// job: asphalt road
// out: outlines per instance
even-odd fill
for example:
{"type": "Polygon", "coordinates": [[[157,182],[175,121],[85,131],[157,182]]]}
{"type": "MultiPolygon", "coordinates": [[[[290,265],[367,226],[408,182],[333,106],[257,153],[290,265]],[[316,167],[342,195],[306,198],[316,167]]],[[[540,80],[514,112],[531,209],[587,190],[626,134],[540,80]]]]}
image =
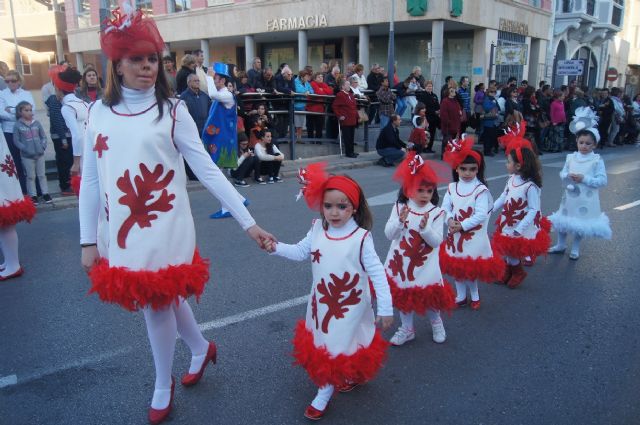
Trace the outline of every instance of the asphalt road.
{"type": "MultiPolygon", "coordinates": [[[[613,208],[640,200],[640,151],[636,146],[604,150],[610,184],[601,193],[601,204],[612,221],[613,241],[589,240],[583,243],[580,261],[572,262],[566,255],[543,258],[530,270],[528,279],[516,291],[492,284],[480,287],[482,306],[479,312],[461,308],[445,319],[447,343],[433,344],[427,318],[416,319],[417,339],[406,346],[390,348],[388,361],[378,378],[350,393],[335,395],[323,420],[324,424],[640,424],[640,348],[638,311],[640,266],[636,256],[640,235],[637,219],[640,206],[619,210],[613,208]]],[[[143,424],[153,389],[154,371],[142,313],[129,313],[87,295],[88,281],[79,265],[77,208],[41,212],[31,225],[19,225],[21,260],[26,270],[24,277],[0,284],[0,424],[143,424]]],[[[192,389],[177,387],[170,424],[307,424],[302,414],[316,390],[301,368],[291,366],[290,341],[296,320],[303,316],[311,275],[309,264],[292,262],[263,254],[232,219],[214,221],[206,218],[219,205],[205,190],[190,193],[201,253],[211,258],[212,278],[199,304],[191,303],[207,337],[219,344],[218,365],[208,368],[203,381],[192,389]]],[[[259,224],[286,242],[298,242],[306,233],[315,214],[294,199],[299,187],[293,177],[281,184],[240,189],[251,202],[250,209],[259,224]]],[[[393,170],[373,166],[348,172],[361,183],[373,206],[375,245],[382,260],[389,245],[382,232],[398,187],[390,178],[393,170]]],[[[544,165],[543,211],[546,215],[557,209],[561,194],[558,175],[565,155],[547,154],[541,158],[544,165]]],[[[507,181],[503,156],[488,159],[489,188],[497,197],[507,181]]],[[[187,347],[179,340],[173,372],[178,377],[186,371],[190,359],[187,347]]],[[[398,322],[385,336],[392,336],[398,322]]]]}

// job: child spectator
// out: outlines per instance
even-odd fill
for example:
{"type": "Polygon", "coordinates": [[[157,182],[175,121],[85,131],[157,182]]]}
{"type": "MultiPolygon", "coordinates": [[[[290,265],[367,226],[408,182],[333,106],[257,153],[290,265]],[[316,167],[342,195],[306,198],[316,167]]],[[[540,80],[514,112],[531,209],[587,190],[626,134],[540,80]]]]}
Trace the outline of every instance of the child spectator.
{"type": "Polygon", "coordinates": [[[427,144],[427,134],[426,129],[428,124],[426,118],[420,116],[416,116],[414,120],[416,127],[413,128],[410,134],[408,141],[412,149],[418,154],[422,153],[425,148],[427,144]]]}
{"type": "Polygon", "coordinates": [[[284,181],[279,176],[279,171],[285,156],[279,151],[276,145],[272,143],[272,133],[270,129],[265,129],[267,130],[257,132],[256,137],[258,138],[258,142],[255,146],[255,154],[258,158],[260,162],[260,173],[255,179],[258,184],[275,183],[281,183],[284,181]],[[264,174],[268,175],[268,180],[266,181],[260,176],[264,174]]]}
{"type": "Polygon", "coordinates": [[[37,176],[45,203],[49,204],[52,203],[52,199],[48,192],[48,186],[45,171],[45,161],[44,154],[47,143],[47,139],[45,131],[40,122],[33,118],[33,113],[32,106],[29,102],[21,101],[16,107],[16,116],[17,120],[14,129],[14,143],[20,151],[22,162],[26,172],[27,178],[27,190],[34,204],[38,205],[38,198],[36,190],[35,179],[37,176]]]}
{"type": "Polygon", "coordinates": [[[243,179],[250,177],[252,170],[254,174],[254,180],[260,178],[260,160],[255,156],[254,149],[249,146],[249,142],[246,134],[242,132],[243,133],[238,133],[238,168],[229,172],[234,179],[234,186],[246,187],[250,185],[243,179]]]}

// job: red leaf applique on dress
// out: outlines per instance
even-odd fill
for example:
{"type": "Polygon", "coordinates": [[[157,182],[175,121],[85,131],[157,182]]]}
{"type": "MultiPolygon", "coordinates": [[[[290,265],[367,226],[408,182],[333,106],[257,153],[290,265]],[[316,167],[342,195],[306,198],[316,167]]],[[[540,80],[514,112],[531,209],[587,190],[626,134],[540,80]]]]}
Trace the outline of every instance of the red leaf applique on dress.
{"type": "Polygon", "coordinates": [[[312,258],[312,262],[320,263],[320,258],[322,255],[319,249],[315,249],[317,250],[311,252],[312,258]]]}
{"type": "Polygon", "coordinates": [[[398,274],[403,282],[406,279],[403,266],[403,257],[397,249],[396,249],[392,258],[389,262],[389,267],[391,272],[393,276],[398,276],[398,274]]]}
{"type": "Polygon", "coordinates": [[[7,154],[3,163],[0,164],[0,172],[4,172],[5,173],[10,177],[16,176],[17,174],[15,163],[11,155],[7,154]]]}
{"type": "Polygon", "coordinates": [[[433,251],[432,247],[425,243],[417,230],[413,229],[409,229],[409,238],[403,238],[399,245],[402,250],[405,257],[409,258],[409,264],[407,268],[407,277],[409,281],[415,281],[414,271],[416,267],[421,267],[427,259],[429,253],[433,251]]]}
{"type": "Polygon", "coordinates": [[[96,139],[96,143],[93,149],[93,151],[98,152],[98,158],[102,158],[103,151],[108,150],[109,150],[109,148],[107,144],[108,136],[102,136],[102,134],[98,134],[97,138],[96,139]]]}
{"type": "Polygon", "coordinates": [[[526,215],[525,210],[528,204],[526,199],[518,198],[517,200],[511,199],[506,203],[501,214],[501,218],[500,222],[498,226],[500,231],[506,226],[512,226],[516,225],[519,221],[523,219],[526,215]]]}
{"type": "MultiPolygon", "coordinates": [[[[479,224],[465,231],[464,229],[459,232],[460,234],[456,247],[458,252],[462,253],[464,248],[464,242],[471,240],[477,230],[481,229],[482,225],[479,224]]],[[[461,222],[466,219],[473,215],[473,209],[470,205],[466,211],[461,209],[458,214],[455,218],[456,221],[461,222]]]]}
{"type": "Polygon", "coordinates": [[[541,222],[542,216],[540,211],[538,211],[535,216],[533,222],[535,227],[540,228],[541,226],[541,222]]]}
{"type": "Polygon", "coordinates": [[[328,333],[328,329],[329,321],[333,318],[339,319],[344,318],[344,313],[349,311],[348,305],[357,305],[361,299],[362,290],[355,289],[360,279],[360,274],[354,274],[352,281],[349,272],[345,272],[343,277],[341,278],[332,273],[329,275],[332,281],[327,285],[323,277],[317,286],[317,290],[322,296],[318,301],[326,305],[328,310],[323,319],[321,329],[324,334],[328,333]],[[346,292],[350,292],[344,299],[343,296],[346,292]]]}
{"type": "Polygon", "coordinates": [[[169,170],[163,179],[160,178],[164,172],[163,165],[158,164],[152,173],[144,164],[139,164],[141,175],[134,178],[135,188],[130,179],[129,169],[125,171],[123,176],[119,178],[116,183],[118,188],[125,193],[118,201],[121,204],[127,206],[131,210],[131,214],[125,219],[120,228],[117,235],[118,245],[121,249],[126,249],[126,239],[128,234],[136,223],[141,228],[152,227],[152,221],[158,218],[158,214],[151,214],[152,211],[161,212],[169,212],[174,207],[171,203],[175,198],[175,194],[169,194],[166,188],[173,178],[175,174],[173,170],[169,170]],[[162,191],[155,201],[149,204],[146,204],[154,198],[153,192],[162,191]]]}
{"type": "Polygon", "coordinates": [[[314,288],[311,303],[311,316],[315,321],[315,328],[318,329],[319,325],[318,320],[317,301],[316,292],[314,288]]]}

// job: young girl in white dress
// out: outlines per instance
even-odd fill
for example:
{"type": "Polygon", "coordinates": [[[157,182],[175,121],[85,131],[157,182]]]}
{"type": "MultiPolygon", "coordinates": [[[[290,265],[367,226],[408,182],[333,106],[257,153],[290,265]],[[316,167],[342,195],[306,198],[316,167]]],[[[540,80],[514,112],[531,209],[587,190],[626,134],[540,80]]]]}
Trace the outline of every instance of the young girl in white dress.
{"type": "Polygon", "coordinates": [[[439,249],[444,237],[444,212],[438,205],[437,184],[443,181],[423,158],[412,151],[398,167],[393,177],[401,183],[398,200],[392,208],[389,218],[385,227],[385,233],[391,244],[385,263],[392,295],[394,307],[399,310],[402,324],[389,342],[398,346],[415,339],[414,314],[427,315],[431,322],[433,342],[442,343],[447,339],[440,311],[451,311],[455,306],[455,295],[450,285],[444,283],[439,262],[439,249]]]}
{"type": "Polygon", "coordinates": [[[303,413],[307,418],[316,420],[321,418],[334,391],[347,392],[373,378],[383,364],[388,344],[375,327],[375,322],[381,322],[384,330],[393,323],[393,312],[390,292],[383,266],[375,251],[371,235],[372,217],[360,186],[350,177],[339,175],[327,176],[324,171],[325,164],[312,164],[300,172],[300,179],[305,185],[302,192],[309,208],[320,212],[320,219],[315,219],[305,238],[295,245],[267,242],[267,250],[286,258],[298,261],[311,260],[313,280],[307,308],[306,319],[298,321],[293,341],[295,362],[302,366],[319,389],[316,396],[303,413]],[[374,318],[370,280],[377,296],[378,318],[374,318]]]}

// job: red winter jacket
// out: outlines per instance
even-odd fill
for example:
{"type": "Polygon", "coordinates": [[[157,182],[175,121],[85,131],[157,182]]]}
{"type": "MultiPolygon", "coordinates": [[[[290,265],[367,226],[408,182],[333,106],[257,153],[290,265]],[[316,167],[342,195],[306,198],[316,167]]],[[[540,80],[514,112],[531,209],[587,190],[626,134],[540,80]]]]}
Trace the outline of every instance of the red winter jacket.
{"type": "Polygon", "coordinates": [[[343,121],[339,121],[342,126],[356,126],[358,122],[358,117],[356,100],[351,92],[347,93],[341,90],[337,94],[333,104],[333,110],[338,120],[342,116],[346,117],[343,121]]]}
{"type": "MultiPolygon", "coordinates": [[[[314,91],[314,94],[321,95],[333,95],[333,91],[325,82],[319,83],[315,81],[311,81],[311,85],[314,91]]],[[[307,111],[317,112],[321,113],[325,112],[325,105],[319,99],[317,103],[311,102],[307,103],[306,108],[307,111]]],[[[314,100],[312,97],[310,100],[314,100]]]]}
{"type": "Polygon", "coordinates": [[[443,133],[447,133],[452,135],[456,135],[460,132],[461,122],[461,107],[456,98],[445,97],[440,104],[440,109],[441,129],[443,133]]]}

